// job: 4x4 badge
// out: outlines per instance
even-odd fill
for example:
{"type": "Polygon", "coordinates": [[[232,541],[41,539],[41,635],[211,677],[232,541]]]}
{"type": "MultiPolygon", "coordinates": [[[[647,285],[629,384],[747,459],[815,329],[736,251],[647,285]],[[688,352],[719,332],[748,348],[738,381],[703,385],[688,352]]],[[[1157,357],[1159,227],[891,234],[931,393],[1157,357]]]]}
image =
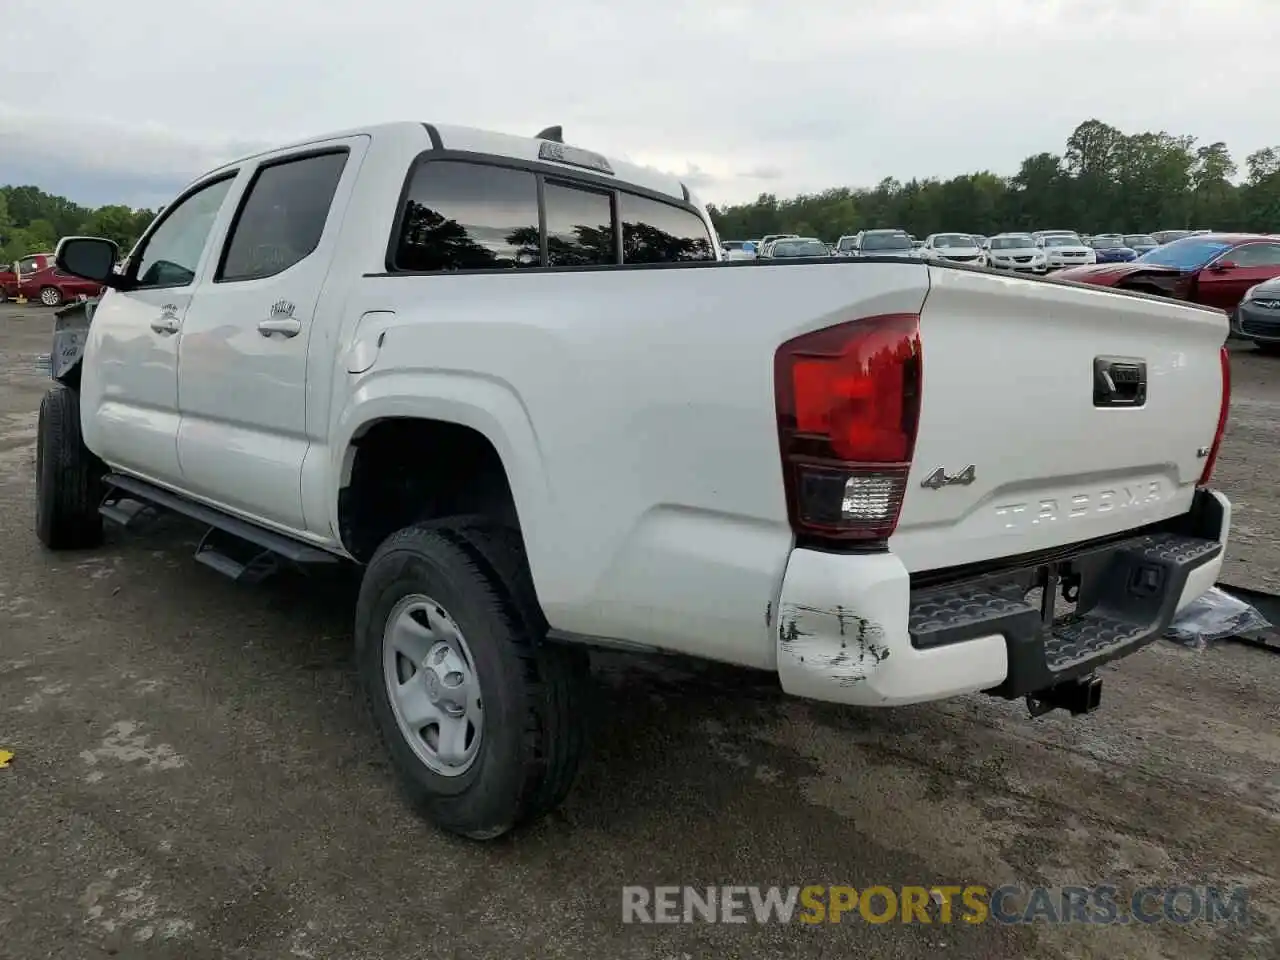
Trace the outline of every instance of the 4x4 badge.
{"type": "Polygon", "coordinates": [[[922,487],[935,490],[950,485],[970,485],[976,480],[976,465],[970,464],[954,475],[948,475],[943,467],[938,467],[921,482],[922,487]]]}

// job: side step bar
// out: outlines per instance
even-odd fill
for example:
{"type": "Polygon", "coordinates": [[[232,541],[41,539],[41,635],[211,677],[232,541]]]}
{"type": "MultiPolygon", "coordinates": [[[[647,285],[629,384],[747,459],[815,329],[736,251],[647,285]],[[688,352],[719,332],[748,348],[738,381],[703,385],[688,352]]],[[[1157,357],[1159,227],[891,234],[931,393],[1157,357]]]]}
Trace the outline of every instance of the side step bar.
{"type": "Polygon", "coordinates": [[[302,565],[339,563],[337,556],[138,479],[110,472],[102,480],[109,491],[98,509],[103,517],[128,528],[159,510],[168,510],[205,524],[208,528],[197,549],[195,560],[239,582],[258,582],[280,569],[281,561],[302,565]]]}

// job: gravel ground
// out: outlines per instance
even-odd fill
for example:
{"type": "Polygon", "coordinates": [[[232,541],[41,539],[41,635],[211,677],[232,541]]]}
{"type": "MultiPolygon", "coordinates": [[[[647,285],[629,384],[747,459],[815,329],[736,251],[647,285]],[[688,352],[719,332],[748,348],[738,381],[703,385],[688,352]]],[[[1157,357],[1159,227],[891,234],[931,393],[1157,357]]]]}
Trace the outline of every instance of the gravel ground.
{"type": "MultiPolygon", "coordinates": [[[[326,958],[507,957],[759,958],[876,956],[1220,958],[1277,956],[1280,928],[1280,656],[1228,643],[1201,654],[1161,642],[1107,670],[1104,709],[1085,718],[1028,718],[1022,706],[977,697],[882,713],[784,700],[762,675],[676,660],[596,659],[595,753],[561,814],[487,847],[451,840],[418,821],[402,802],[357,692],[348,654],[352,583],[282,580],[255,589],[234,585],[190,560],[197,531],[174,520],[85,554],[52,556],[38,547],[32,529],[34,411],[47,382],[36,363],[50,342],[47,311],[0,306],[0,746],[16,757],[0,774],[0,957],[326,958]],[[1249,886],[1249,924],[1119,926],[881,925],[622,925],[623,884],[1113,884],[1121,885],[1237,882],[1249,886]]],[[[1243,348],[1235,357],[1236,406],[1218,477],[1237,507],[1227,580],[1280,591],[1280,546],[1275,542],[1280,362],[1243,348]]]]}

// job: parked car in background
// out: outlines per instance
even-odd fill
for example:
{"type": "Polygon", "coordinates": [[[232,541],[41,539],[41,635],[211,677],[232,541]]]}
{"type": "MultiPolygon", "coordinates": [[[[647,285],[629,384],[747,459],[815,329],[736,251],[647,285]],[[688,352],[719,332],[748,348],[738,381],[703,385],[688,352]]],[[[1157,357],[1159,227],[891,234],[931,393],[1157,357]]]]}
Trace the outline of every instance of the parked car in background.
{"type": "Polygon", "coordinates": [[[876,229],[861,231],[854,237],[852,255],[861,256],[918,257],[918,251],[913,245],[910,235],[900,229],[876,229]]]}
{"type": "Polygon", "coordinates": [[[766,256],[768,249],[775,241],[779,239],[795,237],[797,234],[768,234],[763,237],[756,246],[757,256],[766,256]]]}
{"type": "Polygon", "coordinates": [[[1137,255],[1140,256],[1154,249],[1160,245],[1156,239],[1152,236],[1147,234],[1131,234],[1122,236],[1124,245],[1134,250],[1137,255]]]}
{"type": "Polygon", "coordinates": [[[1024,233],[1009,233],[998,235],[989,239],[983,253],[982,264],[991,268],[1038,274],[1044,274],[1047,270],[1047,259],[1044,249],[1038,247],[1031,235],[1024,233]]]}
{"type": "Polygon", "coordinates": [[[27,256],[12,264],[6,264],[0,272],[0,300],[17,298],[22,291],[23,284],[35,274],[53,267],[55,258],[53,253],[41,253],[27,256]]]}
{"type": "Polygon", "coordinates": [[[857,235],[843,235],[838,238],[834,247],[834,256],[851,256],[855,255],[857,235]]]}
{"type": "Polygon", "coordinates": [[[720,242],[724,260],[734,260],[755,259],[757,255],[753,241],[727,240],[720,242]]]}
{"type": "Polygon", "coordinates": [[[980,248],[985,247],[989,239],[986,235],[970,235],[976,245],[980,248]]]}
{"type": "Polygon", "coordinates": [[[1041,231],[1032,231],[1031,236],[1038,242],[1051,236],[1069,237],[1077,240],[1081,240],[1079,232],[1068,230],[1041,230],[1041,231]]]}
{"type": "Polygon", "coordinates": [[[1235,309],[1249,289],[1260,283],[1280,276],[1280,238],[1249,234],[1212,234],[1189,236],[1162,246],[1129,263],[1100,265],[1065,271],[1061,278],[1109,287],[1143,291],[1214,307],[1230,313],[1235,309]]]}
{"type": "Polygon", "coordinates": [[[919,250],[919,254],[926,259],[948,261],[977,263],[981,258],[982,250],[971,235],[955,233],[941,233],[928,236],[919,250]]]}
{"type": "Polygon", "coordinates": [[[53,254],[27,258],[19,262],[18,293],[29,300],[38,302],[47,307],[56,307],[81,297],[99,297],[104,289],[100,284],[69,275],[56,267],[53,254]]]}
{"type": "Polygon", "coordinates": [[[1193,235],[1194,232],[1189,230],[1164,230],[1152,233],[1151,236],[1160,246],[1193,235]]]}
{"type": "Polygon", "coordinates": [[[772,245],[768,257],[773,259],[792,258],[824,258],[830,256],[830,252],[826,244],[816,238],[807,238],[795,237],[777,240],[772,245]]]}
{"type": "Polygon", "coordinates": [[[1103,236],[1094,236],[1088,245],[1095,251],[1095,263],[1110,263],[1129,262],[1137,259],[1137,254],[1133,249],[1126,246],[1120,238],[1111,235],[1103,236]]]}
{"type": "Polygon", "coordinates": [[[1076,234],[1062,232],[1053,232],[1038,239],[1036,244],[1044,250],[1047,269],[1056,270],[1075,266],[1096,264],[1097,258],[1094,249],[1084,244],[1076,234]]]}
{"type": "Polygon", "coordinates": [[[1238,336],[1251,340],[1262,350],[1268,353],[1280,353],[1280,276],[1249,288],[1234,311],[1231,320],[1231,330],[1238,336]]]}

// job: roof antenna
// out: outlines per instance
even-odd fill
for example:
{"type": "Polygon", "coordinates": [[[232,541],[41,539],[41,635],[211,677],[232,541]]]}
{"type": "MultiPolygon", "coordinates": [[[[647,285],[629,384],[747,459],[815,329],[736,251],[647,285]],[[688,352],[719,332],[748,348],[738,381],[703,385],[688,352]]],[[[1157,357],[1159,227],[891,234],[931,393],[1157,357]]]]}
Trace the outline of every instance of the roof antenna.
{"type": "Polygon", "coordinates": [[[563,136],[562,125],[548,127],[536,134],[535,138],[537,139],[550,141],[558,143],[563,143],[563,136]]]}

